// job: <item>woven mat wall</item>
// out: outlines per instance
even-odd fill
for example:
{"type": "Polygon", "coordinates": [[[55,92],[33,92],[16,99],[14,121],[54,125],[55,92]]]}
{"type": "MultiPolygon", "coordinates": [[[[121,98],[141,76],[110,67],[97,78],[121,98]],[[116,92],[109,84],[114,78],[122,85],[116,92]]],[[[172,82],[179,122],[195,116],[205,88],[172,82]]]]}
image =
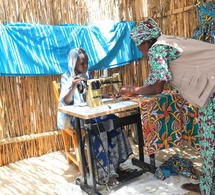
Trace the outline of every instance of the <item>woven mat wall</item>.
{"type": "MultiPolygon", "coordinates": [[[[69,23],[84,24],[101,20],[114,20],[121,21],[125,20],[129,21],[133,20],[137,22],[149,16],[154,18],[161,27],[164,33],[179,35],[190,37],[197,24],[196,8],[194,7],[195,1],[187,0],[149,0],[147,5],[147,0],[90,0],[86,1],[82,0],[77,1],[75,0],[46,0],[42,1],[34,0],[0,0],[0,9],[0,23],[19,22],[25,22],[58,25],[69,23]]],[[[60,79],[60,75],[56,76],[32,77],[0,77],[0,162],[0,166],[8,164],[22,159],[45,154],[54,151],[63,149],[63,144],[61,132],[57,130],[56,121],[56,110],[54,96],[52,88],[51,81],[60,79]]],[[[146,60],[140,60],[139,62],[118,68],[109,70],[107,75],[111,75],[116,72],[120,71],[123,76],[123,83],[133,85],[142,85],[149,71],[149,66],[146,60]]],[[[97,71],[93,73],[96,78],[102,75],[103,71],[97,71]]],[[[108,87],[105,92],[114,90],[108,87]]]]}

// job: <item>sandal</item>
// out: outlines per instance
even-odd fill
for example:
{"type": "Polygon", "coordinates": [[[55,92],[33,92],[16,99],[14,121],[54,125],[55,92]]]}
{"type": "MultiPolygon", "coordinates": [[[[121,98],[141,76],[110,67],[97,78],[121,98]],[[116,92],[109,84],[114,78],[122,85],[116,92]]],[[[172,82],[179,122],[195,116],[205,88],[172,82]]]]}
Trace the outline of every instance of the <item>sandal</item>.
{"type": "Polygon", "coordinates": [[[185,183],[187,184],[183,184],[181,187],[181,188],[186,190],[195,192],[200,193],[201,193],[200,190],[199,184],[185,183]]]}

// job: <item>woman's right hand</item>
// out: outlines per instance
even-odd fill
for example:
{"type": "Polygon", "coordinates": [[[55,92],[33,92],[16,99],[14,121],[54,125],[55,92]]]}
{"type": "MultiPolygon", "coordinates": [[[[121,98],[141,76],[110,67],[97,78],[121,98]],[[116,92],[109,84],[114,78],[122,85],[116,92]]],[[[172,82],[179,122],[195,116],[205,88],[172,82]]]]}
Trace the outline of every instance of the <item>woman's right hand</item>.
{"type": "Polygon", "coordinates": [[[84,80],[82,77],[74,77],[72,80],[72,86],[66,95],[65,94],[64,100],[65,104],[69,105],[72,100],[73,100],[73,96],[76,89],[79,83],[84,80]]]}
{"type": "Polygon", "coordinates": [[[126,85],[127,86],[122,86],[119,91],[120,94],[126,97],[129,97],[135,95],[135,94],[130,91],[134,88],[134,86],[126,85]]]}
{"type": "Polygon", "coordinates": [[[74,77],[72,81],[72,88],[76,88],[79,83],[85,79],[81,77],[74,77]]]}

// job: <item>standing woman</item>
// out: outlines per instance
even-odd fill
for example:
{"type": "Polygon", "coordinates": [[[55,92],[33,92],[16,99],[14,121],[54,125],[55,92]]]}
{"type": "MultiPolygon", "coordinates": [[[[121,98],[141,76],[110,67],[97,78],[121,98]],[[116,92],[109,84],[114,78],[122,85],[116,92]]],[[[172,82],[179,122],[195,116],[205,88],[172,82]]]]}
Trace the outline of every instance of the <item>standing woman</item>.
{"type": "Polygon", "coordinates": [[[149,18],[148,20],[142,21],[135,27],[131,31],[130,35],[138,48],[142,53],[144,57],[148,59],[151,67],[151,71],[146,80],[143,86],[123,86],[120,90],[121,95],[130,94],[153,95],[162,93],[165,83],[169,83],[189,102],[194,105],[199,107],[199,125],[200,145],[200,149],[202,160],[202,170],[200,180],[200,184],[185,184],[181,187],[190,191],[200,192],[205,195],[215,194],[215,45],[196,40],[183,37],[163,35],[162,34],[161,30],[153,19],[149,18]]]}
{"type": "MultiPolygon", "coordinates": [[[[119,165],[127,160],[129,156],[133,153],[127,136],[125,131],[123,127],[122,127],[106,132],[98,133],[92,136],[93,142],[93,147],[94,155],[97,159],[97,163],[98,177],[100,182],[110,185],[116,185],[119,183],[117,179],[118,175],[117,172],[119,165]],[[103,167],[102,169],[101,164],[103,167]]],[[[81,48],[76,48],[69,51],[68,62],[68,71],[62,75],[61,80],[61,90],[60,95],[59,106],[64,106],[83,103],[86,99],[85,91],[78,86],[83,81],[89,79],[88,68],[88,57],[86,52],[81,48]]],[[[75,117],[64,114],[65,113],[58,112],[58,129],[65,129],[66,127],[75,126],[75,117]]],[[[115,115],[108,115],[106,116],[98,117],[90,120],[91,124],[115,118],[115,115]]],[[[81,120],[81,128],[84,129],[84,124],[81,120]]]]}

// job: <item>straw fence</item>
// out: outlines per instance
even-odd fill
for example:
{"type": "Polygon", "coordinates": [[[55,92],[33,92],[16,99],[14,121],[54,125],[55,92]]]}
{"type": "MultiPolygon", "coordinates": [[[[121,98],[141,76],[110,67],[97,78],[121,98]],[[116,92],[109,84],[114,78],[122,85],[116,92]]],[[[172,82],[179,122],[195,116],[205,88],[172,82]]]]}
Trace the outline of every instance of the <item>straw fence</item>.
{"type": "MultiPolygon", "coordinates": [[[[161,27],[165,34],[173,34],[191,37],[193,31],[197,24],[197,18],[194,0],[150,0],[112,0],[51,0],[0,0],[0,23],[19,22],[49,24],[54,25],[70,23],[85,24],[101,20],[106,20],[129,21],[133,20],[137,22],[149,16],[154,18],[161,27]]],[[[42,155],[50,152],[64,149],[61,133],[57,128],[56,116],[57,110],[55,103],[54,95],[51,83],[54,80],[60,81],[60,75],[53,75],[49,76],[29,76],[11,77],[1,76],[0,79],[0,143],[0,166],[4,165],[26,158],[42,155]]],[[[123,84],[142,85],[149,71],[149,66],[146,60],[141,60],[138,62],[122,67],[108,70],[108,76],[116,72],[121,71],[123,75],[123,84]]],[[[99,77],[104,72],[100,71],[93,72],[95,77],[99,77]]]]}

